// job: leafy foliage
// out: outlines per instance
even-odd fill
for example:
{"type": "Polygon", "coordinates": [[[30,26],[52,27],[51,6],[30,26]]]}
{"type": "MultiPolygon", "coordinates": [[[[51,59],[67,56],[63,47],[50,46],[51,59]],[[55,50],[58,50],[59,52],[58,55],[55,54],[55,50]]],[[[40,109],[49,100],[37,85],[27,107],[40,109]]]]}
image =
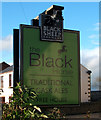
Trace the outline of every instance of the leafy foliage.
{"type": "Polygon", "coordinates": [[[59,119],[62,117],[61,114],[60,109],[56,108],[52,108],[54,109],[51,109],[47,115],[48,117],[54,119],[54,120],[59,119]]]}
{"type": "Polygon", "coordinates": [[[34,102],[37,98],[37,96],[33,89],[28,89],[28,88],[24,86],[25,87],[21,87],[20,83],[18,83],[16,88],[15,89],[14,94],[13,92],[13,97],[11,99],[10,103],[7,104],[7,103],[4,104],[3,109],[3,120],[23,120],[27,119],[34,120],[41,120],[43,118],[49,118],[45,115],[44,115],[39,107],[33,105],[34,102]]]}

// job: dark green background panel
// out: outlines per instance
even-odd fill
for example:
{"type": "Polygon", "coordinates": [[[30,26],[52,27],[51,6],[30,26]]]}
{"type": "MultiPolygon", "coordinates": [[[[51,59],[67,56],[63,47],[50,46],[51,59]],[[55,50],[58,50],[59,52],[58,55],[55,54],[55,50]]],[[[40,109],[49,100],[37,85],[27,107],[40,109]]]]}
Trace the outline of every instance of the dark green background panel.
{"type": "Polygon", "coordinates": [[[56,42],[40,41],[40,32],[39,28],[30,27],[22,26],[21,29],[21,43],[22,41],[21,50],[21,55],[23,56],[21,60],[21,73],[23,84],[30,88],[34,88],[34,89],[38,96],[38,101],[35,102],[36,105],[44,105],[61,104],[59,105],[68,104],[79,104],[79,100],[80,95],[79,90],[80,92],[79,85],[79,81],[80,83],[79,76],[79,71],[80,73],[79,66],[79,32],[65,30],[63,34],[64,34],[64,42],[62,43],[56,42]]]}

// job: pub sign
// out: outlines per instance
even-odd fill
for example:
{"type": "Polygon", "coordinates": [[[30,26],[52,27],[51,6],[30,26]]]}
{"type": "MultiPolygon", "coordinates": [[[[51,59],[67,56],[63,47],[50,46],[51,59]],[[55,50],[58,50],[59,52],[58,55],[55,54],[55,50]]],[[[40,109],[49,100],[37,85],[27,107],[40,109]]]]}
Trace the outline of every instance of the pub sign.
{"type": "Polygon", "coordinates": [[[63,27],[63,23],[62,10],[65,8],[53,5],[52,7],[47,10],[39,16],[39,26],[25,25],[20,25],[20,73],[21,77],[20,77],[22,85],[26,86],[30,89],[34,89],[34,90],[38,96],[33,105],[78,105],[80,102],[80,56],[79,31],[69,30],[64,30],[63,27]]]}
{"type": "Polygon", "coordinates": [[[21,62],[20,64],[21,70],[20,72],[22,85],[26,85],[29,89],[34,89],[34,90],[38,96],[34,104],[39,105],[72,105],[70,104],[75,105],[74,104],[78,105],[80,101],[80,74],[79,47],[79,31],[66,30],[65,29],[63,33],[64,35],[64,42],[56,42],[40,41],[40,29],[32,26],[21,25],[20,32],[21,30],[21,54],[20,52],[21,58],[21,62]]]}

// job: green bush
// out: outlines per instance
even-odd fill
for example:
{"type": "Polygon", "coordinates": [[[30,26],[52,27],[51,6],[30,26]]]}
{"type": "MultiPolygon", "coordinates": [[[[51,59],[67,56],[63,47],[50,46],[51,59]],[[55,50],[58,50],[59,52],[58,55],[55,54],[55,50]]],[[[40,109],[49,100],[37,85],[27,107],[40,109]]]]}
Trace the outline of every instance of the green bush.
{"type": "Polygon", "coordinates": [[[20,83],[18,83],[17,86],[14,91],[13,96],[8,104],[6,102],[3,106],[3,117],[2,115],[3,120],[25,120],[25,119],[29,120],[27,119],[32,120],[42,120],[44,118],[49,118],[44,114],[43,114],[40,108],[36,106],[33,105],[33,104],[35,100],[36,98],[37,100],[37,96],[33,89],[28,89],[28,88],[24,86],[25,87],[21,87],[20,83]]]}
{"type": "Polygon", "coordinates": [[[56,108],[51,109],[49,112],[48,110],[47,116],[52,119],[57,120],[55,119],[60,119],[62,117],[61,114],[60,109],[56,108]]]}

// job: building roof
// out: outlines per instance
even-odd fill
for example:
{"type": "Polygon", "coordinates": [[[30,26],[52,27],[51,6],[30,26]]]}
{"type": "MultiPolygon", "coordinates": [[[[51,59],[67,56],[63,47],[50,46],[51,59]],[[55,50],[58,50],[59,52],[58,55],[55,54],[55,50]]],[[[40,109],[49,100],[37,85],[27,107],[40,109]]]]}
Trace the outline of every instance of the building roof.
{"type": "MultiPolygon", "coordinates": [[[[84,65],[80,64],[80,66],[87,70],[87,72],[89,75],[93,72],[92,71],[87,69],[84,65]]],[[[82,69],[82,68],[81,67],[81,69],[82,69]]]]}
{"type": "Polygon", "coordinates": [[[81,66],[87,70],[88,70],[84,65],[80,64],[80,66],[81,66]]]}
{"type": "Polygon", "coordinates": [[[0,71],[0,73],[3,73],[13,71],[13,65],[9,67],[8,67],[2,71],[0,71]]]}
{"type": "Polygon", "coordinates": [[[0,72],[7,68],[8,67],[10,67],[10,65],[4,62],[0,63],[0,72]]]}

